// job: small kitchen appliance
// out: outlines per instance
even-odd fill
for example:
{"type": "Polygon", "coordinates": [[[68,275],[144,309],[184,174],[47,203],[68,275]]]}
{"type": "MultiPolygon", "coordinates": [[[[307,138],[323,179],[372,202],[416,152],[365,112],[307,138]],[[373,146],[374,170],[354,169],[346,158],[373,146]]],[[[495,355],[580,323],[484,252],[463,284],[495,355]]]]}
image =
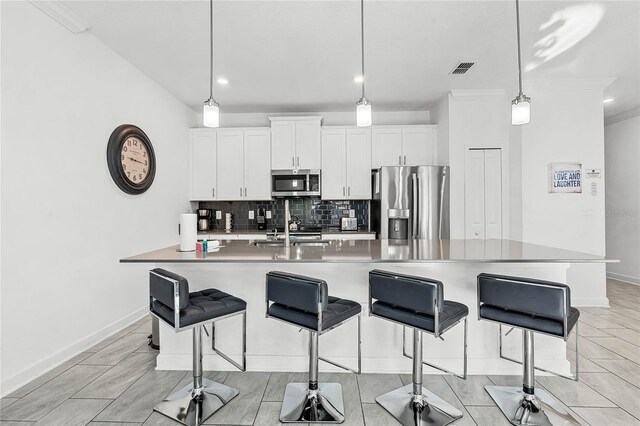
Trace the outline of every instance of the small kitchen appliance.
{"type": "Polygon", "coordinates": [[[206,231],[212,229],[212,218],[214,217],[213,210],[209,209],[197,209],[198,217],[198,231],[206,231]]]}
{"type": "Polygon", "coordinates": [[[265,209],[260,207],[257,211],[257,222],[258,230],[266,230],[267,226],[265,214],[265,209]]]}
{"type": "Polygon", "coordinates": [[[342,218],[341,219],[341,230],[344,231],[357,231],[357,218],[353,217],[344,217],[342,218]]]}
{"type": "Polygon", "coordinates": [[[293,197],[316,196],[320,196],[320,170],[272,170],[272,187],[272,196],[277,197],[293,197]]]}

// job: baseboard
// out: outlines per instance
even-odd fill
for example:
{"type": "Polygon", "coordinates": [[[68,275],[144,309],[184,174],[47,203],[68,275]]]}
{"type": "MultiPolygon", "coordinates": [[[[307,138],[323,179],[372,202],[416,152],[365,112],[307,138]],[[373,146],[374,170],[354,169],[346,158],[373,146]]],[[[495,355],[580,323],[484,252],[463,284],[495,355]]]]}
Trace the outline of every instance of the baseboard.
{"type": "Polygon", "coordinates": [[[99,342],[125,328],[148,314],[148,307],[145,306],[122,318],[112,323],[100,330],[86,337],[79,340],[67,347],[31,365],[9,377],[3,377],[0,383],[0,397],[7,395],[23,386],[33,380],[65,362],[99,342]]]}
{"type": "Polygon", "coordinates": [[[571,297],[571,305],[574,307],[606,307],[606,308],[610,307],[609,300],[607,297],[599,298],[577,298],[571,297]]]}
{"type": "Polygon", "coordinates": [[[608,278],[627,283],[636,285],[640,285],[640,278],[612,272],[607,271],[606,276],[608,278]]]}

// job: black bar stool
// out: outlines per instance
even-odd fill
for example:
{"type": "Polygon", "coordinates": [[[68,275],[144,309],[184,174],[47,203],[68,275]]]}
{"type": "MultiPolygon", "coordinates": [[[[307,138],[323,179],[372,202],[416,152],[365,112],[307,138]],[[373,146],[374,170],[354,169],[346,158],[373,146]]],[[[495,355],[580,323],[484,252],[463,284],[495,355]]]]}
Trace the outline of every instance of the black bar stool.
{"type": "Polygon", "coordinates": [[[403,326],[403,355],[413,359],[413,383],[376,397],[376,401],[403,425],[408,426],[435,425],[446,425],[462,417],[462,412],[423,387],[422,382],[422,364],[466,379],[467,370],[467,323],[468,307],[460,303],[444,299],[444,291],[442,282],[425,278],[372,269],[369,274],[369,315],[382,318],[403,326]],[[464,337],[463,374],[459,375],[435,365],[423,361],[422,348],[422,332],[441,338],[442,334],[453,327],[464,320],[464,337]],[[413,328],[413,356],[407,355],[404,346],[404,327],[413,328]],[[372,304],[372,298],[377,300],[372,304]]]}
{"type": "Polygon", "coordinates": [[[266,274],[266,317],[277,319],[309,331],[309,383],[289,383],[286,388],[280,416],[280,422],[309,422],[340,423],[344,422],[344,407],[341,384],[337,383],[318,383],[318,361],[321,360],[346,370],[359,374],[361,370],[361,321],[360,317],[361,305],[353,301],[329,296],[327,283],[322,280],[276,271],[266,274]],[[358,320],[358,369],[354,370],[319,356],[318,346],[319,336],[341,325],[355,316],[358,320]]]}
{"type": "Polygon", "coordinates": [[[523,365],[523,387],[485,386],[486,390],[510,422],[515,425],[576,425],[580,424],[572,415],[562,408],[554,397],[543,389],[535,389],[534,362],[534,332],[562,338],[566,341],[572,329],[576,325],[576,376],[571,380],[577,380],[577,322],[580,314],[578,310],[571,307],[570,290],[567,285],[553,282],[483,273],[477,276],[478,319],[500,323],[500,357],[523,365]],[[523,363],[502,355],[502,323],[523,330],[523,363]]]}
{"type": "MultiPolygon", "coordinates": [[[[202,377],[202,328],[208,334],[204,325],[236,315],[243,315],[242,359],[241,364],[236,363],[214,346],[214,350],[225,359],[241,370],[245,372],[246,360],[246,302],[216,289],[209,289],[190,293],[188,282],[183,276],[158,268],[150,271],[150,313],[167,324],[177,332],[193,329],[193,383],[186,386],[155,406],[154,410],[185,425],[197,426],[239,394],[238,390],[202,377]]],[[[215,341],[215,327],[212,325],[212,333],[215,341]]]]}

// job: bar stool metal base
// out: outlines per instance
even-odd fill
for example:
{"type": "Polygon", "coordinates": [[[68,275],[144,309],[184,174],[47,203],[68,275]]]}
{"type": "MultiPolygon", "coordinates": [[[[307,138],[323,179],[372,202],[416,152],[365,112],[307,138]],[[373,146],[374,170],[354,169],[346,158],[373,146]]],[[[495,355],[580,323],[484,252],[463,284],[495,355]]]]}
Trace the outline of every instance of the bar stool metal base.
{"type": "Polygon", "coordinates": [[[421,396],[413,394],[413,384],[411,384],[376,397],[376,402],[379,404],[397,420],[402,424],[406,426],[431,426],[436,425],[440,426],[449,424],[462,417],[462,412],[423,387],[421,396]]]}
{"type": "Polygon", "coordinates": [[[535,389],[535,398],[526,398],[521,388],[516,387],[496,386],[485,386],[486,391],[488,392],[505,416],[513,425],[560,426],[577,426],[581,424],[560,405],[558,401],[551,395],[543,389],[535,389]]]}
{"type": "Polygon", "coordinates": [[[202,383],[203,387],[199,395],[194,395],[193,385],[190,384],[182,388],[154,407],[154,410],[170,418],[188,426],[197,426],[199,425],[236,396],[239,394],[238,390],[205,378],[203,378],[202,383]]]}
{"type": "Polygon", "coordinates": [[[318,383],[318,390],[311,390],[308,383],[290,383],[286,386],[280,418],[280,421],[284,423],[295,422],[307,422],[340,423],[344,422],[344,408],[342,392],[342,386],[338,383],[318,383]]]}

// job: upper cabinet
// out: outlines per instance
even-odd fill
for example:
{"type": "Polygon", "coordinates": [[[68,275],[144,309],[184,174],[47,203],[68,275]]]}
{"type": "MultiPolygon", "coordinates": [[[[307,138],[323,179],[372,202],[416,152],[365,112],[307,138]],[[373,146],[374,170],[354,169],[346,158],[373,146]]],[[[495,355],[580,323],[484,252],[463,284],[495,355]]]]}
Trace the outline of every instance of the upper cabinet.
{"type": "Polygon", "coordinates": [[[190,132],[190,200],[196,200],[207,201],[216,199],[216,142],[216,132],[208,129],[192,129],[190,132]]]}
{"type": "Polygon", "coordinates": [[[270,117],[271,125],[271,169],[275,170],[308,169],[321,169],[321,123],[322,117],[316,116],[303,116],[301,117],[270,117]]]}
{"type": "Polygon", "coordinates": [[[270,129],[254,128],[250,130],[240,129],[192,129],[190,137],[191,167],[191,194],[190,199],[199,201],[218,200],[232,201],[237,200],[267,200],[271,199],[270,180],[270,129]]]}
{"type": "Polygon", "coordinates": [[[371,199],[371,129],[356,128],[325,127],[322,132],[322,199],[330,200],[371,199]]]}
{"type": "Polygon", "coordinates": [[[435,165],[437,160],[437,125],[409,125],[407,126],[381,126],[372,128],[372,168],[376,169],[382,166],[398,166],[435,165]]]}

